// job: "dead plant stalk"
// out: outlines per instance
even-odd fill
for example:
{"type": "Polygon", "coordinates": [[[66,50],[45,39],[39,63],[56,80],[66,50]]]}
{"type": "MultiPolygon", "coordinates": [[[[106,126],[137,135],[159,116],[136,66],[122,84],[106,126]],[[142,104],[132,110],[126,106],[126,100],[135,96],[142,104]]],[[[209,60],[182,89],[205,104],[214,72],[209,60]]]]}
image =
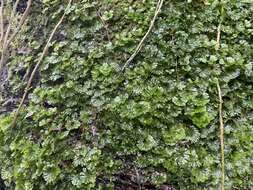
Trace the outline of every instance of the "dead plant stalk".
{"type": "Polygon", "coordinates": [[[156,20],[161,10],[164,0],[159,0],[157,4],[157,5],[153,19],[152,19],[149,27],[148,30],[144,36],[139,43],[133,54],[131,55],[122,68],[122,71],[124,71],[124,70],[134,59],[138,54],[142,48],[144,44],[144,43],[151,32],[154,26],[156,20]]]}
{"type": "MultiPolygon", "coordinates": [[[[225,148],[224,141],[224,129],[223,112],[223,103],[222,94],[219,82],[219,80],[217,80],[217,85],[219,100],[219,118],[220,138],[220,148],[221,166],[221,190],[224,190],[225,188],[225,159],[224,146],[225,148]]],[[[216,46],[216,50],[217,52],[220,48],[221,32],[221,23],[223,22],[220,22],[217,28],[217,37],[216,46]]]]}

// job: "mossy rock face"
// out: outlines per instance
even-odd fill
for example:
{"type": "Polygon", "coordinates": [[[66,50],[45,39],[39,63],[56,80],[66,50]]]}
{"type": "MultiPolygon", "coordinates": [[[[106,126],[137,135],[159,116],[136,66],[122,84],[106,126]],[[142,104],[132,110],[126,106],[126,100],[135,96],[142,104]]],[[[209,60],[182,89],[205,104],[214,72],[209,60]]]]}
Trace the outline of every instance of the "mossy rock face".
{"type": "MultiPolygon", "coordinates": [[[[2,175],[10,189],[21,190],[50,190],[113,189],[121,173],[125,173],[136,184],[153,184],[158,188],[165,184],[170,184],[176,189],[218,189],[220,182],[219,99],[216,84],[219,79],[223,98],[223,117],[225,124],[225,141],[226,189],[253,187],[252,157],[253,153],[253,93],[252,84],[253,74],[252,70],[253,58],[253,4],[250,2],[234,0],[220,2],[215,0],[173,0],[165,2],[152,30],[140,52],[123,72],[122,67],[134,51],[137,45],[146,32],[153,17],[157,1],[150,0],[138,1],[106,0],[84,0],[74,2],[50,46],[48,54],[40,68],[28,99],[15,128],[8,128],[14,113],[0,116],[0,155],[2,175]],[[220,49],[216,49],[217,28],[221,21],[220,49]]],[[[24,87],[24,77],[18,70],[33,68],[51,30],[62,14],[67,2],[45,0],[41,8],[43,13],[34,11],[25,35],[19,38],[28,44],[29,53],[12,57],[9,65],[9,82],[13,94],[19,94],[24,87]]]]}

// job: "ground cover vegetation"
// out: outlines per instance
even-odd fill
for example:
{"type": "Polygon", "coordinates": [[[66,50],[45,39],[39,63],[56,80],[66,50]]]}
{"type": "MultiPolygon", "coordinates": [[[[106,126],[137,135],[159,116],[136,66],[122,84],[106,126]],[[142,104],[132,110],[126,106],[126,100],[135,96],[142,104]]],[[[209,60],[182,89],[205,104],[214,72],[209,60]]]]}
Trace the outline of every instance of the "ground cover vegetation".
{"type": "MultiPolygon", "coordinates": [[[[20,32],[9,45],[8,60],[2,67],[1,79],[0,138],[0,161],[1,175],[8,189],[12,190],[42,190],[145,189],[184,190],[253,189],[253,70],[253,2],[249,0],[158,0],[75,0],[71,1],[45,0],[32,2],[29,14],[20,32]],[[14,124],[16,110],[25,91],[28,92],[14,124]],[[145,35],[148,34],[134,58],[129,60],[145,35]],[[25,90],[30,76],[35,71],[29,88],[25,90]],[[50,42],[49,37],[55,27],[54,33],[50,42]],[[47,54],[41,54],[47,46],[47,54]],[[58,21],[62,21],[56,29],[58,21]],[[38,69],[34,70],[39,61],[38,69]]],[[[26,1],[20,1],[25,3],[16,14],[22,15],[27,5],[26,1]]]]}

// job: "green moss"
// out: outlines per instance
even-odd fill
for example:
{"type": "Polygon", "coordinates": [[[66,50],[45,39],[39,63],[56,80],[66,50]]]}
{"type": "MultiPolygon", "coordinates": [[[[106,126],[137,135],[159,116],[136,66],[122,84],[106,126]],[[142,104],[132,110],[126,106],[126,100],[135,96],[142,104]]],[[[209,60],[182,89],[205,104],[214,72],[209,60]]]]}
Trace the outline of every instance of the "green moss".
{"type": "MultiPolygon", "coordinates": [[[[108,189],[112,189],[117,173],[125,171],[134,172],[135,167],[139,168],[142,180],[160,184],[165,183],[172,184],[177,189],[217,189],[220,183],[219,132],[218,109],[219,103],[216,82],[219,78],[224,101],[225,141],[226,189],[234,187],[250,189],[253,185],[252,160],[253,151],[252,138],[253,134],[252,99],[253,95],[252,80],[253,45],[252,4],[236,0],[222,1],[225,15],[221,27],[221,48],[216,51],[215,46],[220,14],[220,1],[180,0],[166,1],[151,33],[141,51],[123,73],[121,69],[147,30],[155,10],[156,1],[87,0],[75,1],[68,13],[65,21],[50,47],[49,52],[40,69],[40,79],[29,96],[29,103],[22,112],[16,128],[8,128],[10,117],[0,119],[1,138],[0,155],[2,175],[11,189],[48,190],[108,189]]],[[[65,4],[57,1],[44,1],[42,14],[37,18],[49,17],[49,23],[41,18],[40,27],[45,28],[40,36],[31,36],[28,29],[26,37],[32,52],[28,55],[11,57],[10,69],[10,84],[14,93],[20,93],[24,85],[22,76],[18,75],[18,63],[22,62],[24,68],[34,65],[42,48],[47,35],[61,15],[65,4]]]]}

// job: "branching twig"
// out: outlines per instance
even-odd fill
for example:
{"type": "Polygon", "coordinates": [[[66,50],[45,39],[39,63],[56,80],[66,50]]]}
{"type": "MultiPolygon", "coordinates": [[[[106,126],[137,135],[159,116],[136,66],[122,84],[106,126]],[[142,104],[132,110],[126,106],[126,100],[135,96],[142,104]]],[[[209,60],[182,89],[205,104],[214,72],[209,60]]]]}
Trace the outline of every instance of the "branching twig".
{"type": "Polygon", "coordinates": [[[59,26],[60,26],[64,19],[66,14],[66,10],[71,6],[72,0],[69,0],[69,2],[64,12],[64,13],[58,22],[55,26],[50,35],[45,46],[41,55],[30,76],[28,82],[21,100],[17,110],[15,113],[13,120],[11,124],[11,127],[15,127],[18,117],[25,100],[27,96],[32,83],[33,77],[34,79],[35,74],[42,62],[45,56],[48,51],[48,49],[53,37],[55,34],[59,26]]]}
{"type": "Polygon", "coordinates": [[[223,115],[222,117],[223,109],[222,111],[223,104],[222,95],[219,83],[219,81],[217,81],[217,86],[219,98],[219,115],[220,131],[220,138],[221,154],[221,176],[222,174],[221,179],[221,190],[224,190],[225,178],[225,167],[224,150],[224,128],[223,115]]]}
{"type": "Polygon", "coordinates": [[[135,51],[134,52],[127,61],[124,65],[122,69],[123,72],[124,70],[133,60],[140,51],[145,41],[150,33],[151,32],[156,20],[158,15],[161,10],[164,0],[159,0],[157,4],[157,5],[153,19],[152,19],[148,30],[138,45],[135,51]]]}

